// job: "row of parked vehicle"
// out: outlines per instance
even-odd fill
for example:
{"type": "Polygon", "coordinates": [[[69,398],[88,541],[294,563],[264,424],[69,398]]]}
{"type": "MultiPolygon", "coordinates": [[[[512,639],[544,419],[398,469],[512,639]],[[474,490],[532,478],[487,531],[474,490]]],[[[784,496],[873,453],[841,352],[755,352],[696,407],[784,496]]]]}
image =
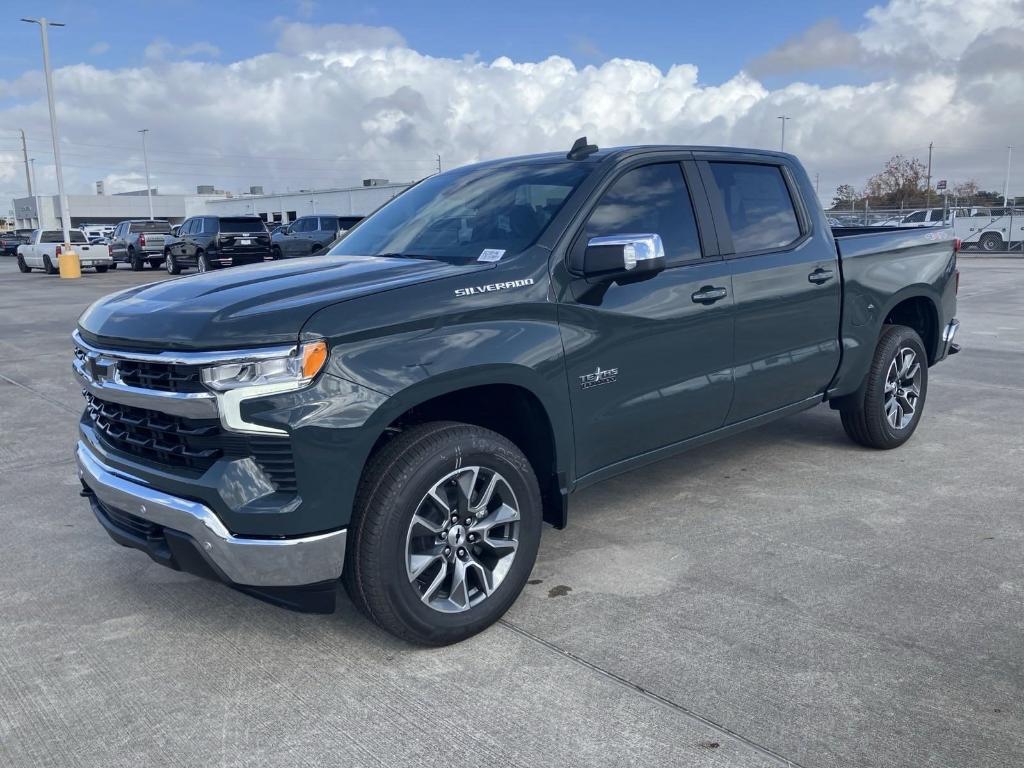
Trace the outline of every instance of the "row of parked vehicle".
{"type": "MultiPolygon", "coordinates": [[[[327,214],[299,217],[295,222],[277,227],[271,232],[259,216],[192,216],[177,226],[163,220],[142,219],[122,221],[106,235],[99,227],[71,230],[70,238],[82,266],[101,273],[125,263],[132,271],[142,271],[147,264],[154,269],[164,267],[169,274],[176,275],[189,268],[204,272],[215,269],[281,259],[323,254],[362,218],[327,214]]],[[[40,230],[32,231],[26,240],[19,235],[3,240],[3,252],[17,255],[19,269],[26,273],[36,269],[55,275],[64,240],[62,230],[40,230]]]]}
{"type": "Polygon", "coordinates": [[[834,227],[911,228],[951,226],[954,236],[960,240],[964,249],[975,249],[987,252],[995,252],[1021,248],[1024,243],[1024,209],[1011,207],[971,207],[934,208],[895,213],[891,211],[849,212],[828,212],[828,223],[834,227]]]}

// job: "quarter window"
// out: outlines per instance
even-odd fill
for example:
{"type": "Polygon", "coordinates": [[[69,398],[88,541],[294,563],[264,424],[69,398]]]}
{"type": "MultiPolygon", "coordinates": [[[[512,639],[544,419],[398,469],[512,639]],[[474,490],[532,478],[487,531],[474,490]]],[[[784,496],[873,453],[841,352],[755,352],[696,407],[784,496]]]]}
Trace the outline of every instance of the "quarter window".
{"type": "Polygon", "coordinates": [[[794,207],[780,167],[771,165],[714,162],[710,165],[730,227],[735,253],[742,253],[781,249],[791,244],[800,237],[800,228],[794,207]]]}
{"type": "Polygon", "coordinates": [[[583,245],[593,237],[629,234],[657,234],[661,237],[668,266],[701,258],[700,242],[692,205],[679,163],[664,163],[640,167],[629,171],[614,182],[603,194],[600,201],[591,214],[584,229],[583,245]]]}

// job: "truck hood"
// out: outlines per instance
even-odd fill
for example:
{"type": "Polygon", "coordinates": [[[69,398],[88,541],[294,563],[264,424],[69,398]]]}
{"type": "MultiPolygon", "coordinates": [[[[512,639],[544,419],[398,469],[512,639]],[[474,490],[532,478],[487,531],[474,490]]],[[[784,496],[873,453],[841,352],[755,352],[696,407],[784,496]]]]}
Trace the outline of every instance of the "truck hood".
{"type": "Polygon", "coordinates": [[[486,264],[452,265],[441,261],[401,258],[346,256],[326,256],[274,262],[241,268],[219,270],[137,287],[110,295],[94,303],[79,319],[79,330],[88,341],[113,347],[151,349],[223,350],[296,342],[302,326],[312,314],[330,305],[361,296],[489,268],[486,264]]]}

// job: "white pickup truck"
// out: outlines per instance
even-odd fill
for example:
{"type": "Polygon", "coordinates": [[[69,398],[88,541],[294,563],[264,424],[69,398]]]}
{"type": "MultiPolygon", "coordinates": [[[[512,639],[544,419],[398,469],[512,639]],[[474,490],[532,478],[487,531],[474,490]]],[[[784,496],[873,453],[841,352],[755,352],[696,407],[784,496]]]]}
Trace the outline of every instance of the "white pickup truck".
{"type": "MultiPolygon", "coordinates": [[[[42,269],[48,274],[58,274],[58,258],[63,247],[64,238],[61,230],[37,230],[32,232],[29,242],[19,246],[17,250],[17,261],[19,269],[22,273],[27,273],[34,269],[42,269]]],[[[89,244],[87,237],[82,231],[77,229],[69,231],[71,244],[79,257],[81,267],[93,267],[97,273],[106,273],[112,262],[107,244],[89,244]]]]}

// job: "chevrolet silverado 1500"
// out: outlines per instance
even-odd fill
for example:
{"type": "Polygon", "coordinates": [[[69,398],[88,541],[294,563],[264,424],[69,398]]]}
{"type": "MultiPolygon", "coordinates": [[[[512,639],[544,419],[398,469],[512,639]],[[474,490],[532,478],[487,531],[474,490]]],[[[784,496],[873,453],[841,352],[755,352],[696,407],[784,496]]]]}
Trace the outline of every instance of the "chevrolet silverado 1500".
{"type": "Polygon", "coordinates": [[[803,167],[789,154],[739,149],[661,146],[601,150],[581,140],[568,152],[485,162],[429,177],[381,208],[321,258],[270,263],[132,288],[96,302],[79,318],[73,366],[86,398],[76,456],[84,493],[100,523],[114,539],[168,566],[213,578],[277,604],[305,610],[332,611],[340,582],[363,613],[394,634],[418,642],[438,645],[463,639],[496,621],[519,595],[534,565],[543,521],[564,527],[571,492],[638,466],[827,402],[855,443],[878,449],[896,448],[910,438],[923,416],[930,368],[956,349],[957,247],[947,228],[843,235],[830,229],[803,167]]]}

